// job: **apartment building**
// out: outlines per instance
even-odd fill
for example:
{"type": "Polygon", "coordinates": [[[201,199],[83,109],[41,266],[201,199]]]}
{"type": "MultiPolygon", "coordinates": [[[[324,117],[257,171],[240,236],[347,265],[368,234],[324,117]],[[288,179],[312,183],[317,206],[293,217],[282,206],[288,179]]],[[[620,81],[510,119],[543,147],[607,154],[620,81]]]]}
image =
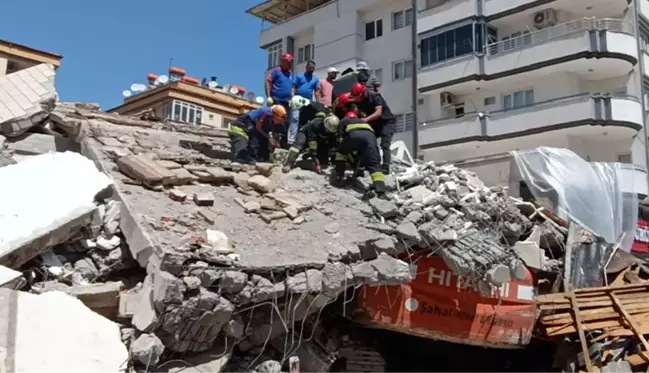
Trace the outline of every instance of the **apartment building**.
{"type": "MultiPolygon", "coordinates": [[[[640,67],[649,63],[646,50],[649,36],[649,1],[639,0],[640,14],[636,15],[634,4],[626,0],[418,0],[416,13],[419,51],[416,59],[419,97],[417,103],[420,154],[427,160],[452,161],[474,170],[488,183],[509,185],[513,196],[519,193],[520,178],[508,151],[545,146],[569,148],[587,160],[626,163],[629,170],[623,183],[632,193],[647,194],[645,108],[642,100],[644,87],[649,89],[649,74],[640,67]]],[[[353,0],[312,1],[313,9],[296,8],[294,1],[270,0],[247,12],[261,17],[272,12],[278,17],[266,17],[274,24],[260,33],[260,47],[269,49],[269,68],[275,64],[274,50],[294,52],[308,44],[321,72],[330,66],[346,68],[361,59],[382,70],[385,96],[395,112],[403,114],[396,139],[412,145],[412,121],[406,121],[412,111],[410,74],[400,67],[411,63],[410,36],[413,12],[409,9],[410,1],[353,0]]]]}
{"type": "Polygon", "coordinates": [[[133,88],[142,87],[135,92],[125,91],[126,95],[122,104],[107,111],[125,115],[132,115],[153,114],[155,117],[169,119],[190,125],[202,125],[220,128],[229,128],[231,122],[241,115],[249,111],[261,107],[260,103],[255,101],[256,95],[251,92],[246,92],[245,88],[233,85],[219,86],[214,76],[210,80],[203,78],[201,82],[197,79],[186,75],[185,69],[171,66],[167,75],[148,74],[147,78],[148,84],[134,84],[133,88]]]}
{"type": "Polygon", "coordinates": [[[61,65],[62,56],[52,53],[32,48],[27,46],[4,40],[0,40],[0,77],[20,71],[36,65],[45,63],[51,65],[56,69],[61,65]]]}

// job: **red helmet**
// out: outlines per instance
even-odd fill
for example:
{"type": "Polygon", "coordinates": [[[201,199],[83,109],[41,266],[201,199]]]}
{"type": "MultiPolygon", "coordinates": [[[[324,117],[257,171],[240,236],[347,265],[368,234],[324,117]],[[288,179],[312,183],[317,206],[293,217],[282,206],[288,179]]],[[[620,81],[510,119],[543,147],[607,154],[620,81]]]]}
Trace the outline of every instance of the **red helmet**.
{"type": "Polygon", "coordinates": [[[350,111],[345,114],[345,118],[358,118],[358,113],[357,115],[356,111],[350,111]]]}
{"type": "Polygon", "coordinates": [[[292,54],[288,53],[285,53],[281,55],[281,61],[283,61],[292,62],[294,58],[293,58],[292,54]]]}
{"type": "Polygon", "coordinates": [[[351,93],[349,93],[347,92],[340,95],[337,100],[338,100],[337,107],[340,108],[345,108],[348,104],[352,102],[352,100],[351,93]]]}
{"type": "Polygon", "coordinates": [[[355,83],[352,88],[351,93],[354,97],[363,97],[367,89],[365,85],[361,83],[355,83]]]}

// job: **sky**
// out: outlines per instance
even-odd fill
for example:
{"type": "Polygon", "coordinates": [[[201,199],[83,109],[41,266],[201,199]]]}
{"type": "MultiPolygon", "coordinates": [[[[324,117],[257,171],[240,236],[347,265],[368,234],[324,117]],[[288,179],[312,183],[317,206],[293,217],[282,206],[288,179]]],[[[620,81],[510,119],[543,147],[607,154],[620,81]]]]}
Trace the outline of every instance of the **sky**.
{"type": "Polygon", "coordinates": [[[104,111],[120,104],[123,100],[122,92],[135,83],[146,83],[147,73],[166,74],[171,57],[175,66],[184,68],[189,76],[199,78],[216,76],[220,85],[235,84],[263,96],[263,75],[267,65],[267,55],[258,46],[259,33],[262,27],[261,20],[245,13],[245,10],[264,0],[110,0],[106,1],[86,0],[26,0],[22,1],[3,1],[2,8],[3,17],[0,23],[0,38],[64,56],[60,67],[57,71],[56,86],[61,101],[97,102],[104,111]]]}

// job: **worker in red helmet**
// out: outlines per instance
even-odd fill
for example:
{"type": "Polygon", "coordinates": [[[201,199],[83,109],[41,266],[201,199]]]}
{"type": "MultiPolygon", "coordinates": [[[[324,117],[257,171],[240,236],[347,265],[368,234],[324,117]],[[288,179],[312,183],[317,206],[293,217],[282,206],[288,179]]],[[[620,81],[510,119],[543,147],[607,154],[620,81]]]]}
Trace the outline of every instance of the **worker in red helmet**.
{"type": "Polygon", "coordinates": [[[231,149],[231,161],[246,164],[254,164],[257,162],[268,162],[270,159],[270,146],[279,147],[279,142],[272,136],[278,133],[286,119],[286,111],[281,105],[274,105],[270,107],[263,107],[249,112],[238,117],[235,121],[231,123],[229,136],[231,149]]]}
{"type": "Polygon", "coordinates": [[[289,103],[294,93],[294,86],[295,78],[292,71],[293,57],[290,53],[283,53],[280,58],[280,65],[271,70],[267,77],[265,84],[265,90],[268,106],[277,105],[283,106],[287,113],[287,118],[284,124],[285,128],[283,129],[282,136],[286,137],[286,132],[290,124],[290,112],[289,103]]]}
{"type": "Polygon", "coordinates": [[[335,115],[339,117],[342,120],[347,112],[356,110],[356,106],[353,101],[353,98],[350,92],[345,92],[337,97],[334,101],[332,105],[335,115]]]}
{"type": "Polygon", "coordinates": [[[355,177],[357,174],[357,168],[363,165],[370,172],[373,188],[377,195],[382,198],[385,197],[386,189],[383,172],[381,170],[381,158],[374,131],[370,124],[366,123],[363,119],[359,118],[357,111],[350,110],[345,114],[344,118],[339,125],[339,136],[343,139],[338,147],[334,164],[335,169],[334,178],[334,184],[341,185],[344,180],[344,176],[348,161],[353,165],[355,177]]]}
{"type": "Polygon", "coordinates": [[[351,93],[353,102],[357,104],[360,111],[368,116],[363,118],[365,122],[369,123],[372,127],[377,138],[380,138],[380,147],[382,151],[382,170],[385,175],[390,173],[391,152],[390,147],[393,135],[396,131],[396,119],[384,98],[378,93],[367,89],[366,85],[361,83],[355,83],[352,88],[351,93]]]}

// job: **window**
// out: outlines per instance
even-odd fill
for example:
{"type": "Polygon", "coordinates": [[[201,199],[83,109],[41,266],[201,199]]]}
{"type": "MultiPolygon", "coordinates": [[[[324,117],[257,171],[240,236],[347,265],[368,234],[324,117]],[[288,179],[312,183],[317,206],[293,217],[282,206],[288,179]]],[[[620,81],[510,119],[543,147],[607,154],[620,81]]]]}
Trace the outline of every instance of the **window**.
{"type": "Polygon", "coordinates": [[[369,22],[365,24],[365,40],[368,41],[382,36],[383,34],[383,30],[382,19],[380,19],[375,21],[369,22]]]}
{"type": "Polygon", "coordinates": [[[619,154],[617,158],[619,163],[624,163],[631,164],[632,162],[631,154],[629,153],[625,153],[627,154],[619,154]]]}
{"type": "Polygon", "coordinates": [[[487,106],[494,105],[496,101],[494,96],[490,96],[492,97],[488,97],[484,98],[484,106],[487,106]]]}
{"type": "Polygon", "coordinates": [[[373,74],[381,84],[383,81],[382,68],[378,69],[375,69],[370,71],[370,74],[373,74]]]}
{"type": "Polygon", "coordinates": [[[508,110],[530,106],[534,104],[534,90],[527,90],[525,91],[519,91],[504,95],[503,98],[503,106],[504,110],[508,110]]]}
{"type": "Polygon", "coordinates": [[[408,60],[406,61],[398,61],[394,62],[392,67],[393,71],[392,80],[396,81],[401,80],[412,77],[413,60],[408,60]]]}
{"type": "Polygon", "coordinates": [[[308,61],[314,59],[314,49],[313,44],[309,44],[307,45],[299,48],[298,51],[298,63],[303,63],[308,61]]]}
{"type": "Polygon", "coordinates": [[[270,69],[280,64],[280,59],[282,51],[282,43],[280,42],[270,46],[267,48],[268,54],[268,69],[270,69]]]}
{"type": "Polygon", "coordinates": [[[474,46],[474,24],[469,24],[452,30],[449,30],[440,34],[427,37],[421,40],[421,67],[425,67],[454,58],[479,51],[474,46]]]}
{"type": "Polygon", "coordinates": [[[413,15],[412,8],[392,13],[392,30],[396,30],[412,25],[413,15]]]}
{"type": "Polygon", "coordinates": [[[426,0],[426,9],[430,9],[441,5],[449,1],[450,0],[426,0]]]}
{"type": "Polygon", "coordinates": [[[166,118],[171,118],[175,121],[186,123],[195,124],[202,124],[203,108],[199,106],[191,104],[186,102],[174,100],[172,104],[166,104],[164,110],[166,118]]]}

